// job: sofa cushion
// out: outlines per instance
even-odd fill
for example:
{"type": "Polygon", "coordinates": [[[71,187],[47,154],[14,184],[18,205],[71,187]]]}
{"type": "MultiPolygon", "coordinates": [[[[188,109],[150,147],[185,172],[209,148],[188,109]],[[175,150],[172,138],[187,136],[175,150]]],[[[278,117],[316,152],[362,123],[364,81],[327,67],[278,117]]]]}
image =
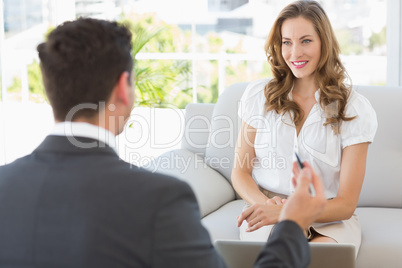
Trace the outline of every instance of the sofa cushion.
{"type": "Polygon", "coordinates": [[[220,174],[205,164],[203,157],[199,155],[184,149],[178,149],[163,154],[147,165],[142,167],[152,172],[157,172],[173,176],[185,181],[190,185],[194,192],[200,207],[201,217],[203,217],[211,213],[230,201],[234,200],[235,196],[234,190],[228,181],[220,174]]]}
{"type": "Polygon", "coordinates": [[[219,239],[239,240],[239,229],[237,226],[237,217],[241,213],[245,203],[243,200],[236,200],[230,202],[222,207],[218,210],[210,214],[201,220],[204,226],[205,226],[209,233],[212,241],[219,239]]]}
{"type": "Polygon", "coordinates": [[[363,208],[357,208],[356,213],[358,215],[362,230],[362,241],[357,260],[357,264],[356,267],[366,268],[373,267],[402,267],[402,246],[401,248],[402,234],[401,230],[402,224],[402,209],[362,207],[363,208]]]}

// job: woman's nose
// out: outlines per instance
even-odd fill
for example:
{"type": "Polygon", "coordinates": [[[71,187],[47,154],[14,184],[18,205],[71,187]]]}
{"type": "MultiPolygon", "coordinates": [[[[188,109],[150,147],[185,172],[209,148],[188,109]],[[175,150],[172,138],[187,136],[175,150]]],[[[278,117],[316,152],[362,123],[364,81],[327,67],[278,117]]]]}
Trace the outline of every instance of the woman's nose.
{"type": "Polygon", "coordinates": [[[296,59],[302,56],[303,56],[303,51],[300,45],[298,44],[294,44],[292,48],[292,58],[296,59]]]}

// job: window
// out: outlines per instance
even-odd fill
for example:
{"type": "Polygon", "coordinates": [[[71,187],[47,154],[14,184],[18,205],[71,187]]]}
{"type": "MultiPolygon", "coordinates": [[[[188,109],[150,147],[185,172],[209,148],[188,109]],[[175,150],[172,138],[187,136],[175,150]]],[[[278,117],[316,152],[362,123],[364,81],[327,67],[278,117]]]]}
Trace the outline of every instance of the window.
{"type": "MultiPolygon", "coordinates": [[[[181,58],[192,61],[191,70],[192,102],[214,102],[216,98],[229,84],[237,82],[248,81],[271,75],[263,49],[266,37],[274,20],[281,9],[292,1],[254,0],[222,1],[224,0],[192,1],[178,0],[170,1],[149,0],[133,2],[131,8],[136,12],[132,17],[148,15],[179,28],[183,36],[187,37],[187,50],[180,50],[181,58]]],[[[341,58],[347,69],[353,84],[366,85],[385,85],[387,81],[387,46],[386,42],[387,24],[387,2],[383,0],[360,1],[354,0],[329,0],[321,2],[329,17],[336,34],[342,50],[341,58]]],[[[175,47],[184,47],[178,43],[175,47]]],[[[155,59],[156,55],[147,56],[155,59]]]]}

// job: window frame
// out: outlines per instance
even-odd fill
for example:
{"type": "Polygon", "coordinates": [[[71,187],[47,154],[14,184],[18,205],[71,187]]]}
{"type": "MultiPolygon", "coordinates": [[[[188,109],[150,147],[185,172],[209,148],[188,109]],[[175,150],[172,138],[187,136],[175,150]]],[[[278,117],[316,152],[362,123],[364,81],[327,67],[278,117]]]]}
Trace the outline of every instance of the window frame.
{"type": "Polygon", "coordinates": [[[402,3],[398,0],[387,0],[387,34],[386,38],[387,42],[387,75],[386,86],[402,86],[402,21],[402,3]]]}

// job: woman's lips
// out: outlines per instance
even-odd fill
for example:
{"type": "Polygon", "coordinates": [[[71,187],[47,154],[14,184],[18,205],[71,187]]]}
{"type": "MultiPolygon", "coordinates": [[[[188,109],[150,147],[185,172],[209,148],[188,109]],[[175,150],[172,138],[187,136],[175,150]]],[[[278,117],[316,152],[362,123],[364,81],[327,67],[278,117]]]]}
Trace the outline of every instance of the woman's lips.
{"type": "Polygon", "coordinates": [[[309,62],[307,61],[293,61],[291,62],[293,66],[297,69],[302,68],[309,62]]]}

